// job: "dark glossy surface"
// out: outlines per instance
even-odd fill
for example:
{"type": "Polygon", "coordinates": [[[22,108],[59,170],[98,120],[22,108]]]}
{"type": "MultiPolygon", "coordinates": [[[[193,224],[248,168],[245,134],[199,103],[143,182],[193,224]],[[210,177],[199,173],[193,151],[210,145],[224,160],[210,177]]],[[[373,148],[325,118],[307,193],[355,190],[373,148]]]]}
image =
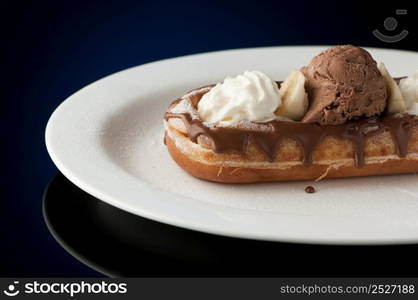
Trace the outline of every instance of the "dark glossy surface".
{"type": "Polygon", "coordinates": [[[79,260],[102,273],[111,276],[282,276],[286,277],[313,276],[331,277],[336,276],[418,276],[417,245],[395,246],[331,246],[265,242],[216,236],[167,225],[136,216],[113,207],[83,192],[66,179],[63,175],[58,174],[51,182],[46,191],[44,199],[44,216],[50,230],[59,243],[68,251],[79,260]]]}
{"type": "MultiPolygon", "coordinates": [[[[356,0],[345,6],[338,1],[320,5],[317,1],[244,0],[234,1],[215,0],[207,1],[141,1],[135,0],[113,1],[84,0],[62,1],[45,0],[41,1],[0,1],[0,27],[1,41],[0,54],[1,102],[0,133],[2,155],[0,227],[0,276],[39,276],[50,277],[59,276],[82,277],[100,276],[100,274],[80,263],[59,246],[49,233],[42,218],[42,195],[45,187],[57,171],[45,149],[44,134],[46,123],[53,110],[66,98],[83,87],[105,76],[130,67],[166,58],[209,51],[248,47],[291,45],[315,45],[346,44],[414,50],[418,51],[416,22],[418,11],[403,3],[379,4],[356,0]],[[411,33],[403,40],[396,43],[383,43],[372,35],[373,29],[379,29],[382,33],[394,35],[405,29],[411,33]],[[384,28],[383,21],[389,16],[396,17],[399,26],[390,32],[384,28]],[[409,9],[406,16],[394,15],[397,8],[409,9]]],[[[293,274],[299,275],[304,260],[316,258],[304,250],[297,253],[295,267],[285,266],[284,271],[291,269],[293,274]]],[[[62,225],[65,232],[78,231],[78,218],[70,220],[62,225]]],[[[403,259],[403,255],[394,256],[385,252],[386,260],[403,259]]],[[[308,267],[310,274],[323,273],[327,270],[320,267],[315,270],[308,267]]],[[[387,275],[389,271],[384,262],[380,268],[371,268],[370,272],[384,269],[387,275]]],[[[62,185],[60,193],[65,201],[67,189],[62,185]]],[[[366,252],[362,255],[359,251],[356,255],[372,256],[379,253],[366,252]]],[[[243,262],[241,269],[247,274],[248,264],[243,262]]],[[[397,269],[414,267],[398,265],[397,269]]],[[[281,268],[272,267],[277,273],[281,268]]],[[[279,62],[271,61],[279,67],[279,62]]],[[[88,238],[85,245],[90,245],[88,238]]]]}

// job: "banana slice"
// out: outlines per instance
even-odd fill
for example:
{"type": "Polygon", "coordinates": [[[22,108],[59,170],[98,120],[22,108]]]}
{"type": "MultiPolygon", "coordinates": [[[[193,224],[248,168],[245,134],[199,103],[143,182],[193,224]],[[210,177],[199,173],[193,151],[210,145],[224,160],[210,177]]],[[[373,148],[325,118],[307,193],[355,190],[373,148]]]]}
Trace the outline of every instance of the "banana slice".
{"type": "Polygon", "coordinates": [[[280,97],[282,101],[281,105],[275,112],[276,115],[291,119],[295,121],[300,121],[306,112],[308,107],[308,98],[307,94],[305,90],[305,78],[303,74],[298,70],[293,70],[282,84],[279,91],[280,97]]]}
{"type": "Polygon", "coordinates": [[[399,87],[406,104],[408,110],[417,103],[418,103],[418,71],[413,74],[401,80],[399,84],[399,87]]]}
{"type": "Polygon", "coordinates": [[[406,112],[407,108],[406,104],[399,87],[391,76],[383,63],[380,63],[379,67],[378,67],[385,81],[387,90],[387,109],[388,113],[393,114],[406,112]]]}

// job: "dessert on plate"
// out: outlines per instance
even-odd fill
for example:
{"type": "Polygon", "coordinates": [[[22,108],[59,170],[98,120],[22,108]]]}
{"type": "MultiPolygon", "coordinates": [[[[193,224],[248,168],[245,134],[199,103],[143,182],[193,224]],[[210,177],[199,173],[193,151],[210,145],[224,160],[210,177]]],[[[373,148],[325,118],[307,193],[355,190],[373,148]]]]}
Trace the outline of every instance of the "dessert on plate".
{"type": "Polygon", "coordinates": [[[195,89],[171,103],[164,117],[165,143],[172,157],[182,168],[195,177],[216,182],[235,183],[270,181],[317,180],[328,178],[394,174],[418,172],[418,72],[407,77],[392,78],[384,64],[378,64],[365,49],[349,45],[332,47],[316,55],[307,67],[292,71],[283,82],[276,82],[260,71],[248,71],[235,77],[226,77],[223,82],[195,89]]]}

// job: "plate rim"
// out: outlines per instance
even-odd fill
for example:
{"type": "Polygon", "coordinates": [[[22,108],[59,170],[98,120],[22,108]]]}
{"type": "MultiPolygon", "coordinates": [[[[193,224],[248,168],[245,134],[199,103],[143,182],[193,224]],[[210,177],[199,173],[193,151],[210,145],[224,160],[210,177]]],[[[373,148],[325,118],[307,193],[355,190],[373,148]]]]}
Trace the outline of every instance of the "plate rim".
{"type": "MultiPolygon", "coordinates": [[[[320,48],[330,47],[327,45],[310,45],[308,46],[300,45],[298,46],[278,46],[260,47],[231,49],[192,54],[155,61],[121,70],[99,79],[85,86],[68,97],[57,106],[48,120],[45,130],[45,142],[47,150],[53,162],[66,178],[83,190],[102,201],[133,214],[160,222],[192,230],[213,234],[237,238],[282,242],[313,244],[336,245],[380,245],[403,244],[414,244],[418,242],[418,233],[415,237],[386,240],[379,239],[352,239],[320,238],[316,237],[312,238],[306,237],[301,238],[276,235],[274,236],[266,236],[250,233],[244,233],[228,228],[219,229],[214,227],[181,220],[172,216],[166,216],[140,208],[133,209],[128,205],[124,205],[123,200],[115,200],[111,195],[102,192],[81,179],[69,169],[72,169],[61,162],[53,148],[51,138],[51,129],[54,124],[54,120],[63,108],[63,105],[67,105],[83,91],[100,82],[122,73],[129,73],[134,69],[186,58],[207,55],[216,55],[228,52],[239,51],[268,50],[288,48],[320,48]]],[[[406,50],[400,50],[388,48],[379,48],[365,47],[369,50],[380,50],[400,52],[407,52],[413,54],[418,54],[417,52],[406,50]]],[[[147,187],[147,193],[152,192],[152,189],[147,187]]],[[[176,197],[182,197],[177,195],[172,195],[176,197]]]]}

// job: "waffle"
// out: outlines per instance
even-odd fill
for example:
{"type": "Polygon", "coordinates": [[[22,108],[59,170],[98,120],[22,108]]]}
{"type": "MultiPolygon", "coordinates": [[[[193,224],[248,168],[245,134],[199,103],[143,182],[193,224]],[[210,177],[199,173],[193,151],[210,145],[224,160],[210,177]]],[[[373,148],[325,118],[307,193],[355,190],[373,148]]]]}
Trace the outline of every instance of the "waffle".
{"type": "MultiPolygon", "coordinates": [[[[193,142],[184,119],[177,116],[188,115],[193,120],[199,120],[196,108],[201,96],[210,90],[211,86],[207,86],[190,92],[172,103],[167,112],[164,123],[165,129],[165,143],[172,157],[180,167],[195,177],[211,181],[229,183],[243,183],[273,181],[317,180],[329,178],[395,174],[418,172],[418,122],[415,116],[410,123],[409,139],[404,155],[400,155],[398,144],[390,130],[384,129],[364,139],[364,144],[361,151],[363,164],[359,166],[358,150],[352,140],[330,135],[325,136],[316,144],[307,162],[306,154],[300,142],[292,137],[284,137],[277,142],[277,149],[273,157],[267,158],[264,152],[249,138],[240,150],[232,149],[224,149],[218,152],[211,138],[204,134],[200,134],[193,142]]],[[[249,132],[267,133],[273,129],[265,124],[246,121],[234,126],[249,132]]],[[[209,129],[213,125],[202,123],[209,129]]],[[[408,116],[397,116],[401,119],[408,116]]]]}

